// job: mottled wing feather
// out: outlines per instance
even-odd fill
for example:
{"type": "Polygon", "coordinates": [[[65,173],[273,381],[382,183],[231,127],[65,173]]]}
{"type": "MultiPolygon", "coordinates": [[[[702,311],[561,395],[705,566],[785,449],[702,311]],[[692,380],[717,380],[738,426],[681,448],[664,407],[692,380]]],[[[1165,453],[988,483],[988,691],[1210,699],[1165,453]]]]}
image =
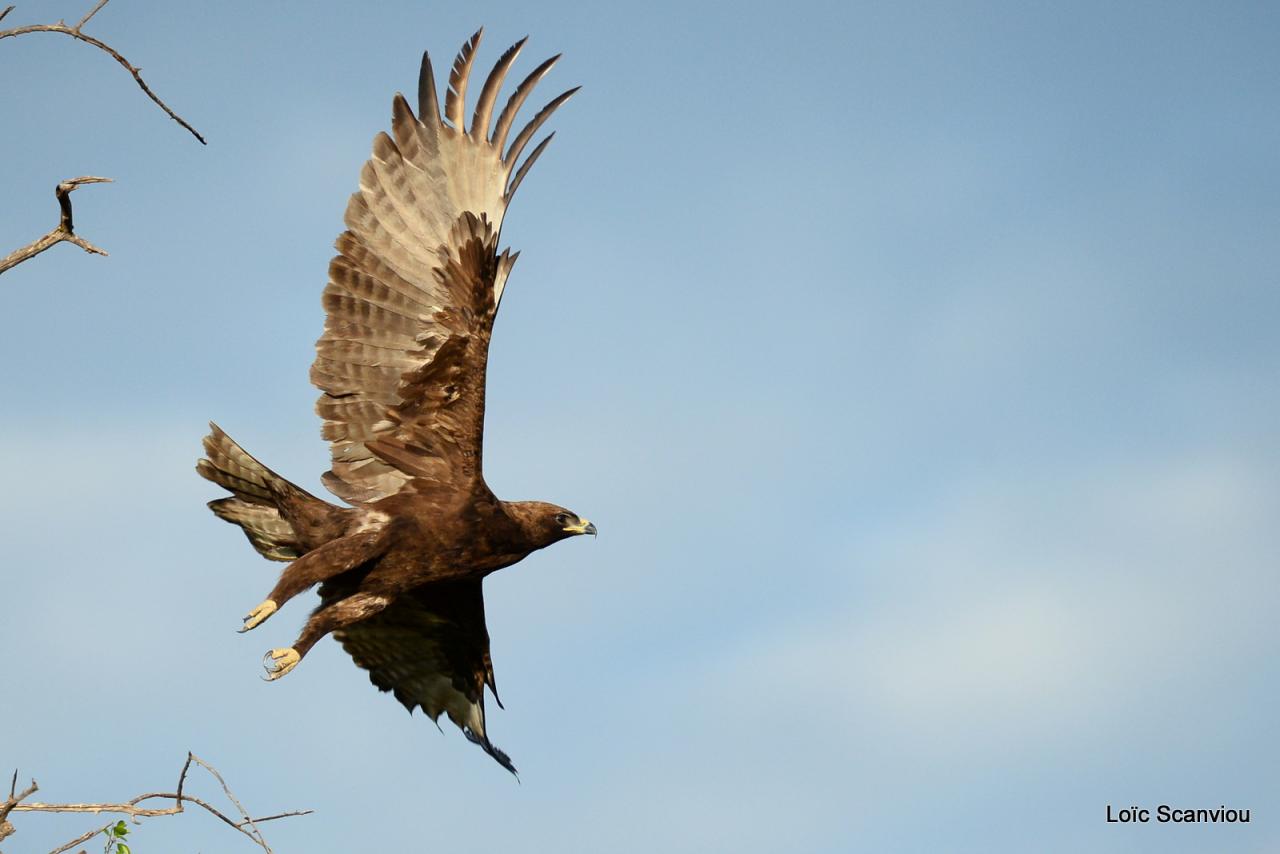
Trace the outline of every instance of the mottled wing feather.
{"type": "Polygon", "coordinates": [[[542,145],[517,169],[516,162],[530,135],[571,92],[561,96],[537,114],[504,154],[506,135],[521,104],[555,60],[544,63],[518,87],[490,133],[488,127],[499,89],[523,41],[503,55],[483,86],[470,131],[464,125],[467,85],[481,33],[466,42],[451,70],[442,118],[429,59],[424,55],[419,87],[419,118],[400,94],[393,99],[391,134],[379,133],[344,218],[348,230],[338,238],[323,299],[327,319],[310,377],[323,392],[316,406],[324,421],[323,434],[331,443],[332,467],[323,479],[329,489],[348,501],[371,502],[399,492],[416,479],[458,488],[479,474],[484,395],[484,371],[491,323],[516,254],[496,251],[507,204],[542,145]]]}
{"type": "Polygon", "coordinates": [[[300,543],[292,525],[283,519],[276,508],[248,502],[235,498],[224,498],[209,502],[207,506],[221,519],[239,525],[255,549],[267,559],[284,562],[293,561],[306,551],[300,543]]]}
{"type": "MultiPolygon", "coordinates": [[[[358,666],[369,672],[371,682],[382,691],[390,691],[410,712],[419,707],[435,721],[443,712],[470,738],[514,774],[515,770],[508,757],[488,740],[485,722],[484,691],[486,684],[497,699],[485,620],[481,581],[435,583],[397,596],[393,603],[376,615],[334,633],[358,666]]],[[[327,584],[320,589],[325,602],[341,596],[346,591],[338,584],[327,584]]]]}

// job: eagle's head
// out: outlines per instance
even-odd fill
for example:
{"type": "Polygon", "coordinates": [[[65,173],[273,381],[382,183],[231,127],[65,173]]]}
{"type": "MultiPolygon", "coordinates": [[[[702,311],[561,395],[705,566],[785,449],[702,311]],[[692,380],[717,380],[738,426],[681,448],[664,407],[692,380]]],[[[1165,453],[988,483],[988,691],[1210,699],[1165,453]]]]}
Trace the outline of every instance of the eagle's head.
{"type": "Polygon", "coordinates": [[[507,504],[508,511],[519,523],[532,549],[539,549],[561,540],[572,536],[589,534],[594,536],[598,533],[595,525],[577,514],[563,507],[545,502],[513,502],[507,504]]]}

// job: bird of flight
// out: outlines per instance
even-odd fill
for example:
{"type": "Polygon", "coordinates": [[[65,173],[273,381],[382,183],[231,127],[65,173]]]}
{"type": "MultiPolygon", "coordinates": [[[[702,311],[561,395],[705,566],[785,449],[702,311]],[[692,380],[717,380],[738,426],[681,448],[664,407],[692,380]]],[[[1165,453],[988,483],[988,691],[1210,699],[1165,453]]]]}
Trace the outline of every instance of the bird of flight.
{"type": "Polygon", "coordinates": [[[554,134],[543,139],[517,168],[522,153],[541,125],[577,88],[554,98],[507,143],[517,114],[534,87],[559,57],[544,61],[518,85],[493,121],[500,87],[525,40],[505,51],[480,89],[469,128],[464,114],[469,78],[481,31],[464,43],[451,68],[442,117],[429,57],[424,53],[419,80],[417,117],[400,93],[393,100],[391,136],[380,132],[344,215],[347,230],[338,237],[323,298],[327,316],[310,379],[323,392],[316,403],[333,461],[322,483],[350,507],[335,506],[280,477],[244,451],[214,424],[196,471],[233,494],[208,505],[217,516],[240,526],[256,550],[267,559],[288,562],[273,590],[245,618],[242,631],[254,629],[301,592],[319,583],[320,602],[293,646],[269,650],[263,661],[271,680],[291,672],[317,641],[331,632],[380,690],[389,691],[411,711],[419,706],[435,721],[444,712],[468,737],[514,774],[509,757],[491,743],[485,727],[484,688],[497,697],[482,598],[482,578],[560,540],[597,531],[594,525],[564,507],[538,501],[502,502],[485,485],[481,463],[487,353],[495,314],[517,254],[497,249],[503,215],[519,185],[554,134]]]}

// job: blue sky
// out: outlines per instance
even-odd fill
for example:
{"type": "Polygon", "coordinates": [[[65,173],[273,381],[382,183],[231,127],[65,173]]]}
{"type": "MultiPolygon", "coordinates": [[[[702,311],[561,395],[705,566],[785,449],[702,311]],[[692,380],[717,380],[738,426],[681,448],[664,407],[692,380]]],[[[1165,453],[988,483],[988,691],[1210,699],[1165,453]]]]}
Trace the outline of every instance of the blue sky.
{"type": "MultiPolygon", "coordinates": [[[[84,173],[117,179],[75,194],[79,232],[112,253],[104,260],[63,245],[1,277],[5,402],[0,408],[0,516],[5,543],[0,647],[6,650],[0,765],[39,779],[46,801],[106,800],[169,787],[188,748],[217,766],[255,812],[314,807],[318,814],[267,826],[275,850],[842,851],[1269,851],[1280,847],[1277,776],[1279,482],[1280,142],[1278,12],[1271,4],[779,4],[365,3],[145,4],[115,0],[88,27],[142,67],[154,89],[210,139],[203,148],[157,110],[109,59],[62,36],[33,35],[0,43],[2,94],[0,245],[7,252],[55,224],[54,183],[84,173]],[[557,134],[506,218],[503,241],[522,251],[498,319],[490,367],[485,475],[499,496],[561,502],[599,522],[601,537],[543,551],[485,584],[494,659],[507,710],[490,709],[490,733],[522,770],[520,786],[455,731],[406,714],[328,641],[280,684],[258,680],[262,651],[292,639],[308,607],[300,600],[251,636],[233,632],[272,583],[274,570],[202,505],[219,494],[191,470],[211,417],[274,469],[315,491],[328,460],[306,375],[322,322],[319,296],[344,206],[396,90],[412,91],[423,48],[444,64],[479,23],[487,26],[480,65],[529,33],[518,73],[552,52],[566,55],[539,92],[586,87],[551,120],[557,134]],[[1252,808],[1246,827],[1107,826],[1106,804],[1252,808]]],[[[144,824],[135,851],[250,850],[212,820],[196,815],[144,824]]],[[[13,851],[44,850],[79,833],[82,822],[20,815],[13,851]]],[[[26,2],[4,24],[79,18],[89,4],[26,2]]]]}

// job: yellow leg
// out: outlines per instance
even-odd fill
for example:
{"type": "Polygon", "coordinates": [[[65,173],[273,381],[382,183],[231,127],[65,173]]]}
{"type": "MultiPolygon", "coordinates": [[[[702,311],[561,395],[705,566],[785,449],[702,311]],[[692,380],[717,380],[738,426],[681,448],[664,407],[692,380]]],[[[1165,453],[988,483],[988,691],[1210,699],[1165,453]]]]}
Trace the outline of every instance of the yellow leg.
{"type": "Polygon", "coordinates": [[[291,648],[271,649],[264,657],[264,667],[268,673],[266,680],[271,681],[279,679],[291,671],[302,660],[298,652],[291,648]]]}
{"type": "Polygon", "coordinates": [[[257,606],[247,615],[243,618],[244,622],[243,627],[238,631],[242,633],[246,632],[258,626],[276,612],[278,608],[277,604],[272,600],[268,599],[257,606]]]}

